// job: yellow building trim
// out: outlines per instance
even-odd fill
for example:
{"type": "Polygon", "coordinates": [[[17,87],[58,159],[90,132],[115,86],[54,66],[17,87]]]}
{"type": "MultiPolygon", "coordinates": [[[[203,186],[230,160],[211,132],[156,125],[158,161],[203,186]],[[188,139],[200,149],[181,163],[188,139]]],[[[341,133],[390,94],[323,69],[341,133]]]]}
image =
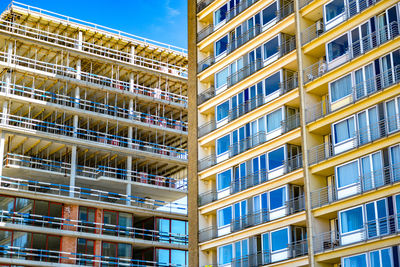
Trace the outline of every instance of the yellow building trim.
{"type": "Polygon", "coordinates": [[[315,255],[315,261],[318,262],[329,261],[333,259],[339,259],[342,257],[344,257],[357,254],[364,253],[368,251],[372,251],[377,249],[381,249],[386,247],[395,246],[400,244],[400,236],[398,235],[396,236],[388,236],[373,240],[365,241],[341,248],[336,248],[332,251],[328,251],[320,254],[315,255]]]}
{"type": "Polygon", "coordinates": [[[316,12],[314,11],[320,8],[323,8],[323,5],[327,3],[332,0],[322,0],[316,1],[314,0],[309,3],[300,10],[300,14],[302,17],[306,17],[311,13],[316,12]]]}
{"type": "Polygon", "coordinates": [[[320,134],[324,134],[327,132],[321,130],[321,128],[327,129],[327,126],[330,130],[331,124],[343,118],[350,116],[377,104],[387,100],[393,98],[399,94],[400,84],[396,84],[392,86],[381,91],[377,91],[377,92],[365,98],[360,100],[353,104],[351,104],[339,109],[316,121],[311,123],[307,125],[309,132],[320,134]]]}
{"type": "MultiPolygon", "coordinates": [[[[394,50],[399,49],[399,36],[398,36],[392,40],[385,43],[371,50],[362,56],[360,56],[328,72],[322,76],[306,84],[305,86],[308,93],[312,93],[321,94],[319,89],[325,85],[327,89],[327,84],[332,81],[349,73],[361,67],[370,63],[374,60],[394,50]]],[[[324,90],[324,94],[326,94],[328,90],[324,90]]]]}
{"type": "Polygon", "coordinates": [[[220,127],[206,135],[202,137],[198,140],[200,146],[204,146],[217,139],[248,123],[277,109],[283,106],[292,101],[298,101],[299,95],[298,87],[297,88],[277,98],[249,112],[229,123],[221,127],[220,127]]]}
{"type": "Polygon", "coordinates": [[[360,156],[369,154],[376,151],[386,147],[400,143],[400,131],[386,138],[382,138],[371,143],[366,144],[358,148],[351,149],[351,150],[330,158],[320,163],[314,165],[310,167],[312,173],[322,175],[330,175],[334,172],[332,168],[342,163],[347,162],[360,157],[360,156]]]}
{"type": "Polygon", "coordinates": [[[208,110],[225,101],[229,98],[239,93],[243,90],[273,74],[279,70],[286,67],[293,70],[297,70],[296,61],[296,50],[294,50],[289,53],[278,60],[272,63],[261,69],[255,73],[247,77],[234,85],[220,93],[208,101],[207,101],[198,107],[199,111],[202,112],[205,110],[208,110]]]}
{"type": "Polygon", "coordinates": [[[290,225],[301,224],[305,224],[306,216],[304,211],[284,217],[283,218],[268,222],[236,232],[207,241],[199,244],[202,251],[211,249],[226,244],[230,243],[253,236],[259,235],[273,230],[285,227],[290,225]]]}
{"type": "Polygon", "coordinates": [[[379,188],[379,189],[371,191],[361,194],[339,201],[334,202],[319,208],[313,210],[314,217],[322,216],[342,210],[369,202],[392,195],[394,195],[400,192],[400,181],[398,183],[379,188]]]}
{"type": "Polygon", "coordinates": [[[309,264],[309,260],[307,254],[306,256],[298,257],[291,259],[279,262],[269,264],[263,266],[274,267],[286,267],[301,266],[305,266],[309,264]]]}
{"type": "Polygon", "coordinates": [[[208,6],[198,13],[197,12],[197,17],[198,21],[202,21],[207,17],[210,15],[212,16],[214,11],[221,7],[224,4],[228,2],[228,0],[215,0],[208,5],[208,6]]]}
{"type": "Polygon", "coordinates": [[[263,144],[251,149],[229,159],[217,164],[210,167],[205,170],[198,173],[199,179],[205,179],[222,171],[232,167],[238,164],[247,160],[255,157],[273,149],[288,143],[290,143],[297,139],[300,144],[300,129],[299,127],[291,131],[278,137],[264,143],[263,144]]]}
{"type": "Polygon", "coordinates": [[[226,206],[262,193],[281,186],[292,183],[299,184],[303,185],[303,169],[299,169],[295,171],[273,179],[258,185],[239,192],[226,197],[203,206],[199,207],[199,211],[201,215],[206,215],[210,213],[215,212],[216,210],[226,206]]]}

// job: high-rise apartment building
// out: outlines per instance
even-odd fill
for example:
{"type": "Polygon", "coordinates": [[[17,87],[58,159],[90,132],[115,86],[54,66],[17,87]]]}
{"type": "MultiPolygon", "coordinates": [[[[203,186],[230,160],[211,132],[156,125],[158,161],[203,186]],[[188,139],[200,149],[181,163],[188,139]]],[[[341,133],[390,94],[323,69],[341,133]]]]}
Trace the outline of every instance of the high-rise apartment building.
{"type": "Polygon", "coordinates": [[[189,242],[191,266],[268,266],[368,267],[385,266],[396,267],[400,265],[400,58],[400,2],[396,0],[200,0],[190,0],[189,6],[189,121],[198,125],[197,133],[189,133],[189,201],[190,233],[199,230],[198,236],[191,236],[189,242]]]}
{"type": "Polygon", "coordinates": [[[0,266],[182,266],[187,265],[188,236],[186,199],[187,193],[187,54],[186,50],[138,37],[133,35],[19,3],[13,1],[1,15],[0,24],[0,100],[1,104],[0,143],[0,266]]]}

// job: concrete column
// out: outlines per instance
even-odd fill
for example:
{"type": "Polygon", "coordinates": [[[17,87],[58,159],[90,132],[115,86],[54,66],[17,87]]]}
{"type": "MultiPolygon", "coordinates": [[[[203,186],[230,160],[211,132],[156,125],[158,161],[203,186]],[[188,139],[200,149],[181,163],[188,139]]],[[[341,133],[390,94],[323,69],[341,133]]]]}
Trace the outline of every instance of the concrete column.
{"type": "Polygon", "coordinates": [[[76,75],[76,79],[80,80],[81,78],[81,59],[78,59],[76,65],[76,72],[77,70],[76,75]]]}
{"type": "MultiPolygon", "coordinates": [[[[65,204],[63,210],[63,219],[70,220],[72,221],[66,223],[74,225],[63,226],[63,230],[76,231],[76,226],[75,226],[78,219],[79,206],[77,205],[73,205],[65,204]]],[[[76,253],[77,243],[77,237],[67,236],[62,236],[61,239],[61,247],[62,251],[72,253],[76,253]]],[[[75,264],[75,260],[73,259],[61,259],[61,263],[68,264],[75,264]]],[[[68,256],[70,255],[66,255],[64,256],[68,256]]]]}
{"type": "Polygon", "coordinates": [[[0,183],[2,178],[3,165],[5,150],[5,132],[0,130],[1,134],[0,135],[0,183]]]}
{"type": "Polygon", "coordinates": [[[130,84],[129,82],[130,86],[129,91],[132,92],[134,92],[134,74],[132,71],[130,74],[130,84]]]}
{"type": "Polygon", "coordinates": [[[77,146],[75,145],[72,146],[71,161],[71,167],[70,182],[70,186],[71,188],[69,196],[72,197],[74,197],[74,194],[72,190],[72,187],[75,187],[76,172],[77,160],[77,146]]]}
{"type": "MultiPolygon", "coordinates": [[[[127,171],[127,180],[128,182],[126,186],[126,193],[129,197],[132,193],[132,184],[130,182],[132,181],[132,177],[131,173],[132,169],[132,156],[127,156],[127,163],[126,167],[127,171]]],[[[131,202],[127,200],[126,203],[127,205],[131,205],[131,202]]]]}
{"type": "Polygon", "coordinates": [[[82,50],[83,37],[83,33],[80,31],[79,30],[78,37],[78,41],[77,48],[78,50],[82,50]]]}
{"type": "Polygon", "coordinates": [[[2,119],[1,123],[3,124],[7,124],[8,122],[8,101],[6,100],[4,100],[2,110],[2,119]]]}
{"type": "Polygon", "coordinates": [[[8,64],[10,65],[12,62],[13,48],[13,44],[11,40],[8,45],[7,60],[8,64]]]}
{"type": "Polygon", "coordinates": [[[135,57],[135,46],[132,45],[131,48],[131,63],[134,63],[135,57]]]}
{"type": "Polygon", "coordinates": [[[5,84],[6,82],[5,89],[5,94],[8,95],[10,91],[11,85],[12,74],[12,70],[10,69],[8,69],[6,75],[5,79],[6,77],[5,84]]]}

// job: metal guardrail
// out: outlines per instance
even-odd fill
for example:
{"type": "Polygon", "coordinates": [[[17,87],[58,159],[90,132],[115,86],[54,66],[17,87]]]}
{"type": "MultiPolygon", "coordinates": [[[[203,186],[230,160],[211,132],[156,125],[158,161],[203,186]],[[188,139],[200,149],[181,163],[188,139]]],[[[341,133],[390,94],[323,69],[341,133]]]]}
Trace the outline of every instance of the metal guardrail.
{"type": "Polygon", "coordinates": [[[366,80],[351,87],[351,91],[348,92],[351,97],[347,104],[333,110],[331,108],[332,103],[328,101],[322,101],[315,105],[306,109],[306,119],[307,123],[315,121],[325,116],[342,108],[353,104],[379,91],[392,86],[400,83],[400,65],[395,66],[395,67],[367,79],[366,80]]]}
{"type": "Polygon", "coordinates": [[[363,242],[369,240],[381,238],[387,236],[400,234],[400,228],[396,225],[399,220],[400,222],[400,214],[396,214],[368,221],[363,224],[361,229],[354,231],[350,233],[341,233],[340,231],[334,230],[329,232],[325,232],[314,236],[313,241],[314,247],[314,251],[318,253],[344,246],[358,243],[363,242]],[[354,242],[347,242],[344,245],[342,239],[351,235],[358,235],[358,238],[352,238],[354,242]]]}
{"type": "Polygon", "coordinates": [[[177,267],[181,265],[150,261],[127,258],[120,258],[108,256],[86,254],[80,253],[76,253],[43,249],[28,248],[12,246],[0,245],[0,257],[13,259],[34,261],[43,262],[61,263],[64,261],[73,262],[79,265],[92,265],[97,264],[101,266],[124,266],[137,267],[150,266],[154,267],[158,266],[167,267],[177,267]]]}
{"type": "Polygon", "coordinates": [[[230,21],[231,20],[244,11],[255,3],[259,1],[260,0],[238,0],[240,1],[236,1],[236,3],[234,7],[227,11],[226,16],[226,22],[230,21]]]}
{"type": "Polygon", "coordinates": [[[187,122],[182,121],[156,115],[139,112],[116,106],[113,106],[102,103],[86,100],[81,98],[77,98],[66,95],[58,94],[51,92],[15,84],[14,83],[8,84],[4,81],[0,81],[0,91],[8,96],[12,96],[12,95],[25,97],[31,99],[35,99],[48,102],[55,104],[93,112],[101,116],[106,115],[117,117],[147,124],[163,128],[167,128],[185,132],[187,132],[188,124],[187,122]]]}
{"type": "MultiPolygon", "coordinates": [[[[345,22],[354,16],[360,13],[366,9],[376,4],[380,0],[369,0],[367,5],[367,2],[361,2],[358,0],[354,0],[346,3],[342,11],[340,17],[334,18],[336,20],[341,17],[344,20],[340,24],[345,22]]],[[[301,34],[302,45],[306,44],[317,38],[326,32],[336,28],[337,25],[331,29],[327,30],[321,19],[315,23],[304,30],[301,34]]],[[[303,3],[308,3],[312,2],[312,0],[302,0],[303,3]]],[[[301,7],[302,9],[302,3],[300,3],[301,7]]]]}
{"type": "Polygon", "coordinates": [[[197,11],[198,13],[204,9],[210,4],[216,0],[202,0],[198,2],[197,5],[197,11]]]}
{"type": "Polygon", "coordinates": [[[253,27],[249,29],[245,32],[243,33],[239,36],[235,38],[230,39],[227,46],[227,54],[232,53],[232,52],[246,43],[257,36],[262,32],[262,28],[260,24],[258,24],[253,27]]]}
{"type": "Polygon", "coordinates": [[[315,0],[300,0],[299,3],[299,8],[301,9],[307,5],[314,1],[315,0]]]}
{"type": "Polygon", "coordinates": [[[318,189],[311,192],[311,204],[312,208],[316,208],[336,202],[357,195],[374,190],[378,189],[378,188],[400,182],[400,163],[398,164],[390,165],[378,170],[373,171],[359,176],[356,183],[340,189],[339,190],[344,190],[347,188],[354,188],[354,193],[344,197],[339,198],[337,186],[329,186],[318,189]]]}
{"type": "Polygon", "coordinates": [[[169,232],[160,231],[119,225],[99,223],[92,221],[77,220],[33,214],[20,212],[12,212],[4,210],[0,210],[0,223],[8,223],[20,225],[27,225],[45,228],[49,228],[62,230],[95,233],[99,234],[138,239],[157,242],[164,242],[187,245],[188,243],[188,235],[185,235],[169,232]]]}
{"type": "Polygon", "coordinates": [[[389,132],[388,127],[392,124],[397,123],[400,119],[400,114],[396,114],[397,115],[388,118],[383,119],[373,124],[371,124],[367,127],[357,129],[354,134],[354,136],[347,141],[349,147],[347,150],[335,153],[334,145],[331,143],[324,143],[316,146],[308,150],[309,159],[310,165],[316,164],[329,158],[346,152],[350,150],[383,138],[388,136],[394,133],[394,132],[398,132],[399,128],[395,131],[389,132]]]}
{"type": "Polygon", "coordinates": [[[109,145],[116,146],[153,153],[180,159],[187,160],[187,150],[153,143],[110,134],[79,128],[74,128],[73,126],[60,124],[13,115],[0,113],[3,119],[2,123],[10,126],[33,130],[57,135],[61,135],[95,142],[109,145]]]}
{"type": "Polygon", "coordinates": [[[389,24],[385,26],[381,29],[373,32],[363,37],[359,40],[350,44],[349,45],[347,52],[340,57],[345,57],[345,60],[339,65],[331,68],[325,61],[320,61],[309,66],[304,69],[304,85],[320,77],[333,69],[343,65],[345,63],[364,54],[369,51],[399,36],[399,21],[394,21],[389,24]]]}
{"type": "Polygon", "coordinates": [[[198,63],[198,73],[202,72],[203,71],[215,63],[215,57],[212,55],[204,59],[198,63]]]}
{"type": "Polygon", "coordinates": [[[95,201],[113,203],[123,205],[129,205],[147,210],[170,213],[177,214],[186,214],[187,210],[187,205],[177,203],[151,199],[105,191],[81,187],[71,186],[60,184],[41,182],[33,180],[30,180],[0,176],[0,188],[7,190],[17,190],[23,192],[29,192],[40,193],[50,195],[68,197],[68,196],[82,200],[85,199],[95,201]]]}
{"type": "Polygon", "coordinates": [[[138,66],[159,72],[179,77],[186,78],[188,77],[187,68],[178,66],[152,59],[136,55],[132,57],[131,53],[123,51],[117,50],[92,43],[82,41],[81,42],[77,39],[60,35],[58,34],[47,31],[34,28],[14,22],[11,22],[0,19],[0,30],[6,31],[12,34],[22,35],[28,38],[44,42],[58,45],[70,49],[83,51],[90,54],[124,63],[138,66]]]}
{"type": "MultiPolygon", "coordinates": [[[[127,180],[128,178],[133,182],[155,186],[163,188],[168,188],[185,192],[187,192],[187,179],[181,179],[179,180],[172,178],[133,170],[129,171],[125,169],[115,168],[101,165],[94,167],[85,166],[81,165],[77,165],[76,171],[77,175],[97,179],[102,176],[113,179],[120,180],[127,180]]],[[[56,160],[40,158],[31,156],[27,156],[11,153],[6,153],[4,160],[4,166],[9,167],[18,166],[48,171],[57,172],[63,175],[71,174],[71,163],[64,162],[56,160]]]]}
{"type": "Polygon", "coordinates": [[[211,86],[211,87],[200,93],[198,96],[197,104],[200,105],[210,99],[215,96],[215,90],[214,86],[211,86]]]}
{"type": "MultiPolygon", "coordinates": [[[[204,28],[197,33],[197,42],[200,42],[208,36],[214,32],[214,28],[213,24],[210,24],[204,28]]],[[[198,72],[200,72],[199,70],[198,72]]]]}
{"type": "MultiPolygon", "coordinates": [[[[299,197],[288,201],[283,206],[279,208],[272,211],[265,209],[260,210],[251,212],[243,216],[236,218],[232,219],[230,225],[229,224],[230,229],[229,233],[224,234],[224,235],[240,231],[244,229],[268,222],[272,220],[279,219],[275,218],[271,219],[270,214],[273,212],[282,212],[282,216],[278,217],[280,218],[296,213],[300,212],[305,210],[305,199],[303,195],[299,197]]],[[[216,238],[222,236],[218,234],[218,230],[217,226],[212,226],[201,230],[199,230],[199,242],[205,242],[216,238]]]]}
{"type": "MultiPolygon", "coordinates": [[[[71,79],[71,78],[79,80],[76,76],[80,76],[80,80],[101,86],[119,89],[130,92],[130,83],[128,82],[86,72],[78,72],[76,69],[62,65],[55,64],[20,56],[14,54],[10,55],[8,53],[0,51],[0,60],[5,64],[13,64],[20,66],[42,71],[61,76],[65,78],[71,79]]],[[[140,95],[149,96],[156,100],[160,99],[179,104],[187,105],[188,101],[187,96],[177,94],[165,91],[158,88],[152,88],[137,84],[133,84],[133,93],[140,96],[140,95]]]]}
{"type": "MultiPolygon", "coordinates": [[[[267,138],[267,133],[263,131],[260,131],[253,135],[245,138],[233,144],[231,144],[227,152],[225,152],[229,154],[229,158],[233,157],[250,149],[268,141],[267,138]]],[[[281,127],[273,131],[281,129],[283,134],[296,128],[300,126],[300,117],[299,113],[289,117],[285,120],[281,120],[281,127]]],[[[198,161],[198,171],[201,171],[210,167],[217,163],[216,158],[217,158],[215,153],[212,154],[198,161]]]]}

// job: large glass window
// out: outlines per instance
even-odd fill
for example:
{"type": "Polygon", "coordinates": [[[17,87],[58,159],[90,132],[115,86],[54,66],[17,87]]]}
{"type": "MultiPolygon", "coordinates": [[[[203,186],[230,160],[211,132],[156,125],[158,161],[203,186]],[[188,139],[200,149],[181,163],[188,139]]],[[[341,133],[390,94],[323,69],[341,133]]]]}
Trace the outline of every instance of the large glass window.
{"type": "Polygon", "coordinates": [[[348,74],[348,75],[333,82],[330,85],[331,101],[334,102],[349,95],[351,95],[352,91],[352,83],[351,74],[348,74]]]}
{"type": "Polygon", "coordinates": [[[400,228],[400,195],[396,195],[395,197],[395,201],[396,205],[395,203],[396,208],[395,213],[397,216],[397,226],[399,230],[400,228]]]}
{"type": "Polygon", "coordinates": [[[280,72],[278,72],[265,79],[265,94],[266,96],[270,94],[275,92],[280,89],[280,72]]]}
{"type": "Polygon", "coordinates": [[[228,7],[228,4],[226,4],[222,6],[222,7],[215,11],[214,16],[214,25],[217,25],[225,20],[228,7]]]}
{"type": "Polygon", "coordinates": [[[217,139],[217,155],[220,155],[228,151],[230,146],[230,136],[229,134],[219,139],[217,139]]]}
{"type": "Polygon", "coordinates": [[[186,256],[187,258],[187,252],[183,250],[178,250],[172,249],[171,252],[171,265],[176,266],[188,266],[186,256]]]}
{"type": "Polygon", "coordinates": [[[327,47],[328,51],[328,61],[330,62],[341,56],[346,54],[348,51],[348,35],[346,34],[342,36],[329,43],[328,43],[327,47]]]}
{"type": "Polygon", "coordinates": [[[359,176],[358,161],[354,161],[347,164],[337,167],[337,178],[338,188],[346,187],[346,186],[360,182],[359,181],[359,176]]]}
{"type": "Polygon", "coordinates": [[[269,171],[277,168],[283,166],[285,158],[284,151],[284,147],[281,147],[281,148],[274,150],[268,153],[268,169],[269,171]]]}
{"type": "Polygon", "coordinates": [[[367,254],[360,254],[362,255],[358,255],[344,258],[343,261],[343,263],[344,267],[358,267],[367,266],[366,255],[367,254]]]}
{"type": "Polygon", "coordinates": [[[218,227],[223,227],[231,224],[232,216],[232,207],[230,206],[219,210],[218,211],[217,215],[218,217],[218,227]]]}
{"type": "Polygon", "coordinates": [[[266,43],[264,45],[264,60],[266,60],[272,56],[278,53],[279,45],[279,36],[276,36],[276,37],[272,39],[266,43]]]}
{"type": "Polygon", "coordinates": [[[355,208],[340,212],[341,233],[346,233],[362,229],[363,227],[363,213],[361,205],[360,207],[355,208]]]}
{"type": "Polygon", "coordinates": [[[277,9],[277,2],[273,2],[272,4],[265,8],[262,12],[262,17],[263,25],[265,25],[276,18],[278,16],[276,15],[277,9]]]}
{"type": "Polygon", "coordinates": [[[231,183],[232,171],[231,169],[228,170],[221,173],[217,174],[217,190],[219,191],[227,188],[230,187],[231,183]]]}
{"type": "Polygon", "coordinates": [[[272,232],[271,233],[271,250],[272,252],[281,250],[286,249],[288,248],[289,238],[289,233],[288,228],[286,228],[272,232]]]}
{"type": "Polygon", "coordinates": [[[269,192],[269,196],[270,210],[272,210],[280,208],[284,206],[285,205],[286,197],[286,187],[282,187],[282,188],[277,189],[269,192]]]}
{"type": "Polygon", "coordinates": [[[228,39],[228,35],[226,35],[215,43],[215,57],[219,56],[221,54],[227,50],[228,39]]]}
{"type": "Polygon", "coordinates": [[[229,100],[217,106],[216,111],[217,117],[217,121],[220,121],[228,117],[229,111],[229,100]]]}
{"type": "Polygon", "coordinates": [[[344,13],[344,0],[334,0],[332,1],[326,5],[325,6],[325,18],[326,22],[330,22],[329,21],[344,13]]]}
{"type": "Polygon", "coordinates": [[[337,144],[352,138],[355,136],[355,132],[354,117],[353,117],[346,119],[338,123],[334,124],[334,138],[335,144],[337,144]]]}
{"type": "Polygon", "coordinates": [[[224,246],[218,248],[218,264],[220,265],[227,264],[231,263],[233,255],[233,245],[231,244],[224,246]]]}
{"type": "Polygon", "coordinates": [[[226,85],[227,84],[227,80],[229,72],[228,67],[215,74],[215,86],[217,90],[219,88],[226,85]]]}
{"type": "Polygon", "coordinates": [[[267,115],[267,132],[271,132],[281,127],[282,115],[282,109],[279,109],[267,115]]]}

